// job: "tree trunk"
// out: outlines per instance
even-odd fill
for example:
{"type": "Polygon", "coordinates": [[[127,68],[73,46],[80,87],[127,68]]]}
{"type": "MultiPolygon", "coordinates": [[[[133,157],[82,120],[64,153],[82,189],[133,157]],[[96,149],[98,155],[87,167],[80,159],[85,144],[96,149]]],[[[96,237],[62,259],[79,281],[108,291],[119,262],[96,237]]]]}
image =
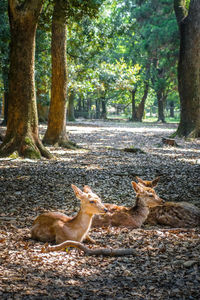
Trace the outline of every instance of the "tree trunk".
{"type": "Polygon", "coordinates": [[[195,0],[191,0],[189,8],[188,16],[186,18],[185,5],[185,1],[181,0],[174,0],[174,7],[180,31],[180,47],[178,69],[178,84],[180,99],[181,110],[180,115],[180,123],[178,128],[176,134],[180,136],[193,137],[200,137],[200,66],[200,1],[195,0]]]}
{"type": "Polygon", "coordinates": [[[132,110],[132,115],[131,120],[133,121],[137,121],[136,108],[135,100],[135,96],[136,94],[137,88],[133,88],[135,89],[131,90],[131,96],[132,110]]]}
{"type": "Polygon", "coordinates": [[[145,104],[148,94],[149,87],[149,83],[148,80],[145,84],[144,93],[141,101],[138,106],[136,110],[136,114],[137,120],[138,122],[142,122],[142,120],[144,113],[145,104]]]}
{"type": "Polygon", "coordinates": [[[53,157],[45,148],[40,141],[38,133],[38,125],[37,110],[35,92],[34,67],[35,37],[37,24],[43,2],[42,0],[33,0],[25,1],[23,6],[18,4],[18,2],[14,0],[9,0],[9,16],[11,37],[10,52],[9,86],[9,94],[8,117],[7,128],[6,135],[3,142],[0,147],[0,155],[7,156],[17,151],[20,156],[32,158],[40,158],[42,155],[48,158],[53,157]]]}
{"type": "Polygon", "coordinates": [[[67,113],[67,117],[68,121],[75,121],[74,110],[74,92],[72,89],[68,98],[68,102],[67,113]]]}
{"type": "Polygon", "coordinates": [[[56,145],[64,147],[70,148],[74,145],[69,141],[68,136],[66,129],[66,107],[67,85],[67,73],[66,50],[66,25],[64,5],[65,5],[64,0],[58,0],[54,2],[54,8],[52,24],[52,37],[51,44],[52,66],[52,78],[51,95],[51,99],[48,120],[48,126],[43,141],[45,144],[52,145],[56,145]]]}
{"type": "Polygon", "coordinates": [[[165,99],[161,90],[160,90],[155,94],[157,94],[158,108],[158,122],[160,122],[165,123],[164,108],[164,101],[165,99]]]}
{"type": "Polygon", "coordinates": [[[100,100],[98,99],[96,99],[96,119],[100,119],[100,100]]]}
{"type": "Polygon", "coordinates": [[[101,118],[103,119],[107,119],[107,113],[106,104],[106,100],[105,99],[101,99],[102,101],[101,100],[102,104],[102,109],[101,118]]]}

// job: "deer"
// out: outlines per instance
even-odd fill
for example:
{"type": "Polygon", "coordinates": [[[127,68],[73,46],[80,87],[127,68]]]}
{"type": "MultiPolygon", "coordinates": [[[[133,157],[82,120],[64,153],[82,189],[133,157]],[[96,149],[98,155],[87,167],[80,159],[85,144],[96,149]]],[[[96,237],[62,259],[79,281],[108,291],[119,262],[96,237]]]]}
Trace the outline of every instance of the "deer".
{"type": "Polygon", "coordinates": [[[164,200],[159,197],[156,193],[155,190],[149,187],[145,187],[132,181],[132,185],[136,193],[136,198],[135,205],[132,207],[119,206],[114,204],[104,204],[108,210],[108,214],[97,215],[93,218],[92,227],[103,227],[114,226],[134,228],[140,228],[147,218],[148,216],[150,207],[164,204],[164,200]]]}
{"type": "MultiPolygon", "coordinates": [[[[149,213],[145,222],[146,223],[150,225],[165,225],[171,227],[181,227],[185,228],[194,227],[200,226],[200,209],[196,206],[190,203],[186,202],[178,202],[166,201],[163,205],[159,206],[161,205],[155,206],[150,208],[149,213]]],[[[144,186],[144,188],[151,186],[154,187],[158,184],[154,185],[157,179],[157,181],[159,181],[159,177],[151,181],[145,181],[138,177],[136,177],[139,182],[139,184],[144,186]]]]}
{"type": "Polygon", "coordinates": [[[106,213],[107,209],[96,194],[92,192],[91,188],[88,186],[84,186],[83,191],[76,186],[72,184],[71,186],[76,196],[81,202],[81,206],[79,211],[76,216],[72,217],[66,215],[59,212],[47,212],[40,215],[36,218],[33,224],[31,231],[31,238],[43,242],[56,242],[57,245],[67,240],[75,241],[80,242],[87,238],[92,242],[94,241],[89,237],[88,233],[90,229],[93,217],[96,214],[106,213]]]}

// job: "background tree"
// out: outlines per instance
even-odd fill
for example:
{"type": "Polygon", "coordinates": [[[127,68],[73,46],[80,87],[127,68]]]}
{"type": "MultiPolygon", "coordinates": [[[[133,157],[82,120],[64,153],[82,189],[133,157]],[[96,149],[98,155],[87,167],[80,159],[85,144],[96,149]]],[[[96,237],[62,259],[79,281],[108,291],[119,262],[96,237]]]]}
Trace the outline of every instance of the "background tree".
{"type": "Polygon", "coordinates": [[[55,0],[54,3],[54,8],[52,22],[52,35],[51,44],[52,66],[51,98],[49,114],[48,119],[48,126],[43,141],[46,144],[56,145],[68,147],[69,143],[66,127],[66,106],[67,84],[67,73],[66,50],[67,33],[66,24],[66,5],[65,1],[61,0],[55,0]]]}
{"type": "Polygon", "coordinates": [[[48,144],[55,144],[69,148],[74,147],[74,143],[70,142],[66,130],[66,106],[67,84],[67,79],[66,46],[66,26],[67,20],[70,16],[76,19],[82,18],[84,14],[94,16],[98,10],[101,1],[90,0],[86,3],[78,0],[70,1],[58,0],[54,0],[54,8],[52,24],[52,42],[51,46],[52,50],[52,79],[51,98],[49,114],[48,119],[48,126],[43,141],[48,144]]]}
{"type": "Polygon", "coordinates": [[[42,155],[49,158],[51,155],[42,144],[39,138],[38,131],[38,123],[35,91],[34,68],[35,36],[38,19],[42,8],[43,2],[42,0],[36,0],[24,1],[19,4],[17,0],[9,0],[9,16],[11,37],[10,58],[9,83],[9,96],[8,119],[6,135],[3,142],[0,147],[0,155],[8,155],[16,151],[22,156],[34,158],[38,158],[42,155]]]}
{"type": "Polygon", "coordinates": [[[178,69],[178,83],[180,98],[181,110],[180,123],[177,132],[177,134],[181,136],[200,137],[200,66],[200,1],[192,0],[188,3],[190,1],[178,0],[174,0],[174,8],[176,13],[177,21],[179,25],[180,33],[180,47],[178,69]]]}

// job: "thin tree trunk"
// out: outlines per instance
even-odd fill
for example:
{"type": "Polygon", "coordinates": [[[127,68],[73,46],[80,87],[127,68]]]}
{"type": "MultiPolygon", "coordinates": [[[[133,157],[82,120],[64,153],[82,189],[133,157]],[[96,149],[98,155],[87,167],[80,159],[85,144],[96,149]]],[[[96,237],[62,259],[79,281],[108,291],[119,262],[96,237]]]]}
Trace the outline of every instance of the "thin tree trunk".
{"type": "Polygon", "coordinates": [[[68,136],[66,129],[66,107],[67,85],[67,72],[66,49],[66,36],[67,32],[66,27],[66,23],[64,11],[65,6],[64,0],[55,0],[54,3],[54,8],[52,24],[52,41],[51,45],[52,65],[52,76],[51,99],[48,120],[48,126],[43,140],[45,144],[56,145],[69,148],[74,147],[74,144],[69,141],[68,136]]]}
{"type": "Polygon", "coordinates": [[[188,16],[186,16],[185,1],[183,0],[174,0],[174,7],[180,31],[180,47],[178,69],[178,83],[180,99],[181,110],[180,117],[180,123],[178,128],[176,134],[181,136],[196,137],[200,137],[200,66],[200,1],[195,0],[191,0],[189,8],[188,16]]]}
{"type": "Polygon", "coordinates": [[[133,88],[135,89],[131,90],[131,97],[132,111],[132,115],[131,120],[133,121],[137,121],[136,109],[135,98],[136,93],[137,89],[138,88],[133,88]]]}
{"type": "Polygon", "coordinates": [[[107,113],[106,104],[106,100],[105,99],[101,99],[102,105],[102,109],[101,118],[103,119],[107,119],[107,113]]]}
{"type": "Polygon", "coordinates": [[[72,89],[68,98],[68,102],[67,113],[67,117],[68,121],[75,121],[74,110],[74,92],[72,89]]]}
{"type": "Polygon", "coordinates": [[[96,119],[100,119],[100,100],[98,99],[96,99],[96,119]]]}
{"type": "Polygon", "coordinates": [[[145,104],[148,94],[149,87],[149,83],[148,80],[145,84],[144,93],[141,101],[138,106],[136,110],[137,121],[140,122],[142,122],[142,120],[144,113],[145,104]]]}
{"type": "Polygon", "coordinates": [[[158,109],[158,122],[160,122],[165,123],[164,108],[164,99],[163,94],[161,90],[160,89],[157,93],[158,109]]]}
{"type": "Polygon", "coordinates": [[[36,28],[43,2],[42,0],[33,0],[25,1],[23,6],[19,5],[17,1],[13,0],[9,0],[9,16],[11,37],[10,52],[9,86],[9,94],[8,117],[7,128],[6,135],[3,142],[0,147],[0,153],[3,157],[11,154],[16,150],[20,156],[32,158],[40,158],[42,155],[48,158],[53,157],[45,148],[40,141],[38,133],[38,125],[37,110],[35,92],[34,67],[35,41],[36,28]]]}

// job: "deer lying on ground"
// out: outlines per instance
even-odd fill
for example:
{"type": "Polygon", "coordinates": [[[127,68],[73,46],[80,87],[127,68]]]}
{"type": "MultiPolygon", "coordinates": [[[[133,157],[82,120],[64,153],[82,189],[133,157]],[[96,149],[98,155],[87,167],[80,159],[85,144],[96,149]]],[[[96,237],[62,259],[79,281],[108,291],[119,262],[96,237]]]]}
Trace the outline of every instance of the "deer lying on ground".
{"type": "MultiPolygon", "coordinates": [[[[76,185],[71,185],[74,191],[77,198],[81,200],[81,207],[79,213],[74,217],[70,217],[58,212],[50,212],[44,213],[40,215],[35,219],[31,232],[31,238],[44,242],[54,242],[54,241],[58,244],[68,240],[82,242],[86,238],[91,226],[93,215],[107,212],[106,207],[101,203],[101,199],[94,193],[92,191],[89,186],[85,186],[82,192],[76,185]]],[[[88,235],[88,239],[92,240],[88,235]]]]}
{"type": "MultiPolygon", "coordinates": [[[[155,206],[150,208],[148,216],[145,222],[146,223],[152,225],[166,225],[172,227],[193,227],[200,226],[200,209],[194,205],[190,203],[186,202],[165,202],[163,205],[159,206],[155,206]]],[[[154,183],[157,178],[151,181],[145,181],[138,177],[137,178],[137,179],[141,185],[146,186],[153,186],[154,183]]]]}
{"type": "Polygon", "coordinates": [[[96,216],[93,219],[92,226],[95,227],[121,226],[125,227],[134,228],[140,228],[142,224],[143,224],[147,217],[149,212],[149,208],[156,205],[160,205],[163,203],[163,199],[159,198],[155,192],[152,188],[145,187],[140,185],[133,181],[132,185],[136,193],[136,204],[132,207],[119,206],[114,204],[104,204],[110,213],[96,216]]]}

